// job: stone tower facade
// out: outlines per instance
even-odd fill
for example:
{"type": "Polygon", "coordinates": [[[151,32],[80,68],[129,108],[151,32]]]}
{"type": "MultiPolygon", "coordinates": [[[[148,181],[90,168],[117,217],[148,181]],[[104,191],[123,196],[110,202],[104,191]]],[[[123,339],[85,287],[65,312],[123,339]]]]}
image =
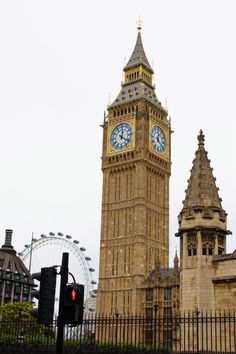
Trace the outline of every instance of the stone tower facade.
{"type": "Polygon", "coordinates": [[[229,232],[227,228],[226,214],[222,207],[215,181],[204,144],[204,136],[201,130],[198,139],[198,147],[191,171],[191,173],[182,210],[179,215],[179,228],[177,236],[180,236],[180,258],[181,262],[180,283],[180,307],[182,311],[191,310],[215,310],[216,292],[214,279],[217,273],[217,265],[219,260],[223,260],[223,256],[226,252],[226,236],[229,232]]]}
{"type": "Polygon", "coordinates": [[[160,266],[167,267],[169,255],[168,225],[169,221],[169,196],[170,158],[170,122],[166,111],[162,106],[156,95],[153,83],[153,71],[144,52],[139,26],[136,44],[132,54],[127,64],[124,68],[124,79],[121,90],[116,99],[109,107],[103,123],[103,147],[102,160],[103,182],[99,277],[97,304],[97,314],[113,314],[117,312],[121,314],[143,313],[143,296],[142,285],[148,272],[155,267],[157,257],[160,261],[160,266]]]}

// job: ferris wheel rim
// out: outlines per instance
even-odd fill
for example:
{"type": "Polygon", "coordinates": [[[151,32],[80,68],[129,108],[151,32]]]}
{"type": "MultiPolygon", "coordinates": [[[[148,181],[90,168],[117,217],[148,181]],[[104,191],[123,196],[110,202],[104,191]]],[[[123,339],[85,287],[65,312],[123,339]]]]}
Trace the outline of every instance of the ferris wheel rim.
{"type": "Polygon", "coordinates": [[[54,245],[56,244],[69,249],[74,256],[81,267],[85,282],[85,304],[87,301],[95,291],[94,287],[97,282],[93,279],[92,273],[95,269],[90,266],[91,257],[85,255],[86,248],[84,247],[78,246],[79,242],[78,240],[73,240],[71,236],[67,235],[64,238],[62,233],[58,233],[57,235],[53,233],[49,233],[49,236],[42,234],[40,238],[36,239],[32,239],[31,245],[25,245],[23,251],[18,253],[22,260],[24,261],[32,254],[39,249],[48,245],[54,245]]]}

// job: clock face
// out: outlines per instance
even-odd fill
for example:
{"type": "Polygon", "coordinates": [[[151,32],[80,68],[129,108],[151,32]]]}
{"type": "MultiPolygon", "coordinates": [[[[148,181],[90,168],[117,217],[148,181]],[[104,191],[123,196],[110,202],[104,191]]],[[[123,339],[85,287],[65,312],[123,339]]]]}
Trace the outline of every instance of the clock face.
{"type": "Polygon", "coordinates": [[[164,153],[166,149],[166,138],[164,133],[162,129],[158,126],[153,126],[151,132],[151,142],[155,150],[159,153],[164,153]]]}
{"type": "Polygon", "coordinates": [[[113,148],[117,150],[121,150],[128,146],[132,140],[132,126],[126,123],[123,123],[118,125],[113,129],[110,141],[113,148]]]}

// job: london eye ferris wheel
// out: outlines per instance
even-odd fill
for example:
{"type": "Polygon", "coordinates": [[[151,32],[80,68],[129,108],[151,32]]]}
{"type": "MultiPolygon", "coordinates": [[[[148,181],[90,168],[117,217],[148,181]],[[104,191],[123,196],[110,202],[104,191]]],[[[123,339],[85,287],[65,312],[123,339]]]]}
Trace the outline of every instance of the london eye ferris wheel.
{"type": "MultiPolygon", "coordinates": [[[[97,283],[93,278],[93,274],[95,270],[91,265],[91,258],[86,255],[86,248],[80,245],[80,243],[77,239],[73,239],[71,235],[65,235],[59,231],[57,234],[51,232],[47,235],[42,233],[39,238],[32,237],[31,243],[25,245],[23,251],[18,253],[21,258],[29,269],[31,273],[39,272],[42,267],[57,266],[61,265],[62,252],[69,252],[69,270],[73,275],[78,283],[84,284],[85,295],[84,296],[85,310],[87,313],[95,311],[96,290],[95,288],[97,283]]],[[[57,301],[59,297],[59,277],[57,277],[56,298],[57,301]]]]}

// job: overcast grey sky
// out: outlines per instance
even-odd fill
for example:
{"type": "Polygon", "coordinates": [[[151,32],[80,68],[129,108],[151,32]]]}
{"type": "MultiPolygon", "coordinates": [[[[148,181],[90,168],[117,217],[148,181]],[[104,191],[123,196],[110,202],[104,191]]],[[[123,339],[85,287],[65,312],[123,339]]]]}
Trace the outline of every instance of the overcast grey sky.
{"type": "Polygon", "coordinates": [[[235,94],[236,90],[235,15],[235,1],[199,0],[177,0],[82,1],[76,0],[17,1],[0,1],[0,164],[1,168],[0,187],[0,223],[1,245],[4,239],[4,229],[13,228],[13,243],[19,252],[30,239],[33,230],[36,236],[42,233],[61,231],[78,239],[92,258],[92,265],[98,270],[102,178],[101,167],[101,153],[103,113],[107,106],[109,97],[113,100],[119,92],[124,62],[129,59],[137,37],[136,21],[140,15],[143,23],[142,37],[146,54],[155,71],[156,92],[163,104],[167,103],[172,122],[172,175],[170,181],[170,241],[172,258],[178,242],[174,235],[178,228],[177,216],[181,209],[190,169],[197,145],[197,134],[202,128],[206,136],[206,145],[225,209],[228,213],[228,228],[234,232],[234,236],[229,236],[228,251],[236,248],[235,236],[236,226],[235,212],[236,208],[235,158],[236,148],[236,115],[235,94]]]}

